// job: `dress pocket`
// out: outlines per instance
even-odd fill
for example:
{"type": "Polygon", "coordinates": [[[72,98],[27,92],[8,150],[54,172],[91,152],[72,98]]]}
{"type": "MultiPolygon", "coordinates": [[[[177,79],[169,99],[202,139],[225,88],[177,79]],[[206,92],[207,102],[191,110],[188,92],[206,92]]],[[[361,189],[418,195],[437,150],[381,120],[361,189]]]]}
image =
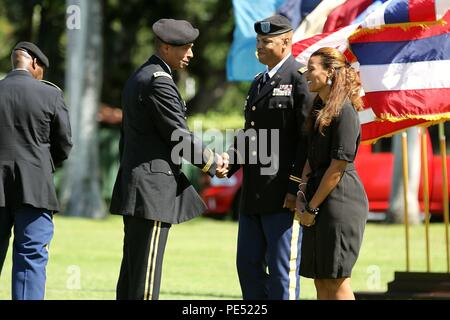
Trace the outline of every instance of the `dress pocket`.
{"type": "Polygon", "coordinates": [[[173,176],[174,175],[173,171],[170,166],[168,162],[164,160],[160,159],[155,159],[150,162],[150,172],[153,173],[162,173],[169,176],[173,176]]]}
{"type": "Polygon", "coordinates": [[[293,103],[291,98],[290,96],[288,97],[274,97],[270,98],[268,106],[268,109],[275,110],[279,110],[292,109],[293,105],[293,103]]]}

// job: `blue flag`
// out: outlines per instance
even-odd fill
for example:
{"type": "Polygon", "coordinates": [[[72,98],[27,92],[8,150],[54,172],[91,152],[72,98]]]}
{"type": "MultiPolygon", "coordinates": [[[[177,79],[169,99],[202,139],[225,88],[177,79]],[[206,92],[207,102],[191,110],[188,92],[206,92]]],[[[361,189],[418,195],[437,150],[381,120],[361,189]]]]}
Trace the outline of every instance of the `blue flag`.
{"type": "Polygon", "coordinates": [[[283,4],[277,9],[277,13],[278,13],[288,18],[291,22],[292,26],[295,31],[302,21],[309,13],[313,11],[316,6],[322,1],[320,0],[285,0],[283,4]]]}
{"type": "Polygon", "coordinates": [[[294,30],[299,26],[303,18],[302,15],[302,6],[305,1],[301,0],[287,0],[277,9],[277,13],[282,15],[288,18],[291,22],[292,26],[294,30]]]}
{"type": "Polygon", "coordinates": [[[233,0],[233,4],[235,21],[235,29],[233,35],[234,39],[229,53],[227,59],[227,79],[230,81],[252,81],[256,74],[265,70],[265,66],[258,61],[256,57],[256,34],[254,30],[254,22],[261,20],[274,14],[276,10],[285,0],[233,0]]]}
{"type": "Polygon", "coordinates": [[[302,20],[317,7],[322,0],[302,0],[301,7],[301,20],[302,20]]]}

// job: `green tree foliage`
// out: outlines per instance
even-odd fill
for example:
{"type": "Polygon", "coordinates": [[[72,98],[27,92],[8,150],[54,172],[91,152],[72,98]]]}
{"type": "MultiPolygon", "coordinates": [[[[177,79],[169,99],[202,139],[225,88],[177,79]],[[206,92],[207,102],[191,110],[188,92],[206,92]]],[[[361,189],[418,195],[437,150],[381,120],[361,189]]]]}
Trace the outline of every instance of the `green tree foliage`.
{"type": "MultiPolygon", "coordinates": [[[[234,24],[231,1],[213,0],[129,0],[125,2],[117,0],[102,0],[103,12],[104,61],[103,76],[102,101],[114,106],[120,106],[120,97],[123,86],[130,74],[152,54],[153,35],[151,29],[152,24],[161,18],[187,19],[200,30],[200,36],[194,46],[194,58],[187,72],[180,72],[177,79],[181,91],[185,90],[185,80],[189,77],[196,81],[196,92],[188,104],[190,114],[219,108],[221,112],[240,111],[248,86],[227,82],[225,74],[226,58],[231,41],[234,24]]],[[[17,1],[13,0],[0,0],[0,40],[3,45],[0,49],[0,72],[5,73],[10,69],[9,58],[11,47],[21,39],[36,42],[49,57],[51,66],[46,75],[47,79],[63,87],[65,68],[64,64],[66,45],[66,1],[42,0],[17,1]]]]}
{"type": "MultiPolygon", "coordinates": [[[[110,105],[120,107],[122,89],[127,79],[137,67],[146,61],[153,52],[153,34],[151,28],[154,22],[161,18],[186,19],[200,30],[200,35],[194,46],[194,57],[187,71],[178,72],[176,80],[188,104],[188,112],[196,117],[189,117],[190,121],[201,120],[205,129],[216,128],[222,129],[243,127],[242,108],[250,83],[231,83],[226,81],[226,59],[232,40],[234,22],[231,1],[215,0],[101,0],[103,16],[102,22],[103,52],[102,84],[101,101],[110,105]],[[186,87],[186,79],[195,79],[195,96],[188,97],[186,87]]],[[[67,70],[65,63],[67,44],[67,6],[65,0],[0,0],[0,75],[10,71],[10,55],[12,47],[19,41],[31,41],[37,44],[49,58],[51,66],[44,77],[64,89],[67,70]]],[[[107,127],[103,125],[99,133],[100,145],[100,165],[102,172],[103,195],[107,198],[111,195],[112,183],[116,175],[118,127],[107,127]]]]}
{"type": "Polygon", "coordinates": [[[0,22],[1,30],[8,30],[0,32],[0,39],[4,45],[0,53],[0,71],[7,72],[10,68],[10,62],[9,60],[11,49],[18,41],[31,41],[38,44],[50,59],[51,68],[46,72],[46,79],[62,85],[64,78],[64,56],[65,52],[62,43],[65,30],[65,1],[38,0],[30,1],[0,0],[0,22]]]}

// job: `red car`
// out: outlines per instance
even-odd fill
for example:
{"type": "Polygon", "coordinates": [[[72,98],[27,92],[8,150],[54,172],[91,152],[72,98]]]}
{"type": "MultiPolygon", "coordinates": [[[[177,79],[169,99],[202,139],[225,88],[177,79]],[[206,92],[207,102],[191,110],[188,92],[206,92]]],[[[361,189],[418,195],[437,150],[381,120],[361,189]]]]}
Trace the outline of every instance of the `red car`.
{"type": "MultiPolygon", "coordinates": [[[[380,149],[385,150],[390,150],[390,139],[383,139],[375,145],[361,145],[354,163],[365,188],[369,201],[370,218],[377,220],[381,220],[385,217],[382,213],[386,211],[389,205],[389,199],[391,190],[394,161],[394,155],[390,152],[377,151],[380,149]]],[[[238,218],[238,205],[242,180],[242,170],[240,170],[229,179],[207,178],[206,184],[201,193],[201,195],[208,207],[208,211],[207,215],[214,216],[225,216],[230,214],[234,220],[238,218]]],[[[438,216],[442,216],[443,208],[442,194],[443,182],[441,160],[440,155],[436,155],[432,153],[431,143],[428,143],[428,158],[430,211],[432,215],[438,216]]],[[[418,196],[421,210],[424,211],[423,198],[423,192],[422,181],[423,175],[421,172],[421,177],[420,188],[418,196]]],[[[450,168],[450,157],[447,157],[447,167],[450,168]]]]}

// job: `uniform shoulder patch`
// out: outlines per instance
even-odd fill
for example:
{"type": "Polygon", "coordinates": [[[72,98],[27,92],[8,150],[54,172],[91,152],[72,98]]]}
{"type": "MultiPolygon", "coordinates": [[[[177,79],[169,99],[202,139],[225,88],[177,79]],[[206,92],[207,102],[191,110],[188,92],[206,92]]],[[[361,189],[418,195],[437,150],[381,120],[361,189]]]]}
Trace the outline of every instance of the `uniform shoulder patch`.
{"type": "Polygon", "coordinates": [[[49,81],[45,80],[40,80],[40,82],[44,83],[57,89],[60,91],[62,91],[62,89],[55,84],[49,81]]]}
{"type": "Polygon", "coordinates": [[[162,76],[167,77],[171,79],[172,79],[172,76],[169,74],[163,71],[158,71],[154,73],[153,72],[153,76],[154,78],[162,76]]]}
{"type": "Polygon", "coordinates": [[[305,66],[304,66],[298,69],[298,71],[299,73],[303,74],[307,71],[307,67],[305,66]]]}
{"type": "Polygon", "coordinates": [[[255,79],[263,73],[261,72],[259,72],[259,73],[255,75],[254,79],[255,79]]]}

